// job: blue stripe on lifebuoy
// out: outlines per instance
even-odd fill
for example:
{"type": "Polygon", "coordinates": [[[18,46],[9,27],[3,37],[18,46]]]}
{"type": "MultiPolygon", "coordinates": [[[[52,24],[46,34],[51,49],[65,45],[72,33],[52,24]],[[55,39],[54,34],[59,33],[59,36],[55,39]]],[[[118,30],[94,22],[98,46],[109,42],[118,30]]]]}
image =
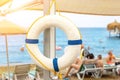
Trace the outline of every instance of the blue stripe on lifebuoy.
{"type": "Polygon", "coordinates": [[[68,40],[68,45],[78,45],[82,44],[82,40],[68,40]]]}
{"type": "Polygon", "coordinates": [[[39,43],[39,40],[37,39],[26,39],[25,42],[31,44],[35,44],[39,43]]]}
{"type": "Polygon", "coordinates": [[[58,72],[59,72],[58,64],[58,60],[59,59],[55,58],[53,60],[53,66],[55,71],[58,72]]]}

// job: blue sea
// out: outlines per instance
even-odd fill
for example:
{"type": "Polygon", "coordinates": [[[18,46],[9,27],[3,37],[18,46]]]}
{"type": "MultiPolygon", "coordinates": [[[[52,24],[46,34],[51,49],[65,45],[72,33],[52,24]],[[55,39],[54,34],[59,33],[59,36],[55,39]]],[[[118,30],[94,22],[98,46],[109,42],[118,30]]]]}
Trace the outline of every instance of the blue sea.
{"type": "MultiPolygon", "coordinates": [[[[103,57],[106,57],[109,50],[112,50],[115,56],[120,56],[120,38],[116,37],[114,36],[116,35],[112,35],[112,37],[109,37],[109,33],[106,28],[79,28],[80,32],[82,35],[83,44],[85,45],[85,49],[86,48],[90,47],[90,53],[93,53],[96,57],[98,54],[102,54],[103,57]]],[[[26,35],[8,35],[7,37],[8,42],[8,46],[9,62],[12,63],[31,63],[32,61],[32,60],[27,51],[26,49],[26,47],[24,52],[20,51],[20,49],[24,44],[25,46],[25,43],[26,35]]],[[[56,29],[56,45],[62,47],[62,49],[57,51],[56,52],[56,57],[61,57],[64,53],[64,49],[67,45],[67,37],[65,33],[61,30],[60,29],[56,29]]],[[[0,36],[0,64],[5,64],[7,63],[6,56],[6,51],[5,40],[5,36],[0,36]]],[[[39,48],[43,53],[43,34],[44,33],[40,34],[39,39],[39,48]]]]}

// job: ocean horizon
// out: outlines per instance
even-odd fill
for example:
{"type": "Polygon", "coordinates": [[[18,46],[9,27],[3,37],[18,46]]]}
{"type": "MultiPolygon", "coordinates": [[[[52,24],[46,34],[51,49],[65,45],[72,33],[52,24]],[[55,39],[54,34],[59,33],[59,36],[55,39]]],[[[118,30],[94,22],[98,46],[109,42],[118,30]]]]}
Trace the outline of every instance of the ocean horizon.
{"type": "MultiPolygon", "coordinates": [[[[94,54],[96,56],[100,54],[104,57],[106,57],[109,50],[112,50],[114,55],[118,57],[120,57],[120,47],[119,42],[120,44],[120,38],[115,37],[115,35],[111,35],[113,36],[110,38],[109,37],[109,33],[106,28],[101,27],[99,28],[100,27],[95,28],[97,27],[90,28],[84,27],[86,28],[79,28],[80,32],[82,35],[83,44],[85,45],[85,48],[91,47],[90,48],[89,52],[94,54]]],[[[25,46],[25,43],[26,35],[8,35],[8,45],[9,61],[11,63],[28,63],[32,62],[32,60],[27,51],[25,47],[25,50],[24,52],[20,51],[20,49],[23,45],[25,46]]],[[[56,31],[56,46],[59,46],[63,49],[56,51],[56,57],[61,57],[64,53],[64,49],[67,45],[67,41],[68,41],[66,34],[61,30],[57,28],[56,31]]],[[[4,36],[0,36],[0,64],[5,64],[7,63],[6,56],[5,38],[4,36]]],[[[44,33],[40,34],[39,39],[39,43],[38,45],[41,52],[43,52],[43,34],[44,33]]]]}

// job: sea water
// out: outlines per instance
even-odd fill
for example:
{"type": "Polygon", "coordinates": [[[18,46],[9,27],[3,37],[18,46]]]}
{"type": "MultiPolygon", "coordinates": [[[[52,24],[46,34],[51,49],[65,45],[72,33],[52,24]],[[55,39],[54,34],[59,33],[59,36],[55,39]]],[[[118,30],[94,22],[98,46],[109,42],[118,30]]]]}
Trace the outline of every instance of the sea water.
{"type": "MultiPolygon", "coordinates": [[[[96,57],[99,53],[100,54],[104,57],[106,57],[109,50],[112,50],[115,56],[119,57],[120,55],[120,38],[114,36],[116,35],[113,35],[113,37],[109,38],[109,33],[106,28],[79,28],[79,30],[82,36],[82,40],[84,45],[85,45],[85,48],[90,48],[90,53],[93,53],[96,57]]],[[[25,51],[21,51],[20,48],[24,45],[26,44],[25,43],[26,35],[8,35],[7,37],[8,42],[8,46],[9,62],[12,63],[31,63],[32,61],[31,57],[29,55],[26,49],[26,47],[25,47],[25,51]]],[[[56,57],[61,57],[64,53],[64,48],[68,45],[67,42],[68,41],[67,36],[61,29],[56,29],[56,45],[61,47],[63,49],[56,51],[56,57]]],[[[5,36],[3,35],[1,36],[0,37],[0,64],[5,64],[7,63],[6,54],[6,49],[5,36]]],[[[43,37],[44,35],[42,34],[44,33],[40,34],[39,39],[39,43],[38,45],[41,52],[43,52],[43,46],[44,41],[43,37]]]]}

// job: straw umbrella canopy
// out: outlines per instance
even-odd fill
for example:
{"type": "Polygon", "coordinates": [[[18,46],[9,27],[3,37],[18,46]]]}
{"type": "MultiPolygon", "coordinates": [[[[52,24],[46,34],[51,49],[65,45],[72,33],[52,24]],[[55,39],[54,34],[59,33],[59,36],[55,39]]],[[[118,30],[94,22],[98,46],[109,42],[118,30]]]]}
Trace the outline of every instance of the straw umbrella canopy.
{"type": "Polygon", "coordinates": [[[120,23],[119,23],[116,21],[113,22],[108,24],[107,26],[107,30],[112,31],[110,30],[114,30],[114,32],[117,28],[118,29],[120,30],[120,23]]]}
{"type": "Polygon", "coordinates": [[[119,23],[117,29],[118,27],[119,32],[120,30],[120,23],[119,23]]]}
{"type": "Polygon", "coordinates": [[[0,35],[4,35],[5,37],[6,49],[7,63],[8,68],[9,80],[10,78],[9,65],[9,60],[8,49],[8,45],[7,36],[10,35],[24,34],[26,33],[26,30],[22,27],[15,24],[7,20],[1,20],[0,23],[0,35]]]}

